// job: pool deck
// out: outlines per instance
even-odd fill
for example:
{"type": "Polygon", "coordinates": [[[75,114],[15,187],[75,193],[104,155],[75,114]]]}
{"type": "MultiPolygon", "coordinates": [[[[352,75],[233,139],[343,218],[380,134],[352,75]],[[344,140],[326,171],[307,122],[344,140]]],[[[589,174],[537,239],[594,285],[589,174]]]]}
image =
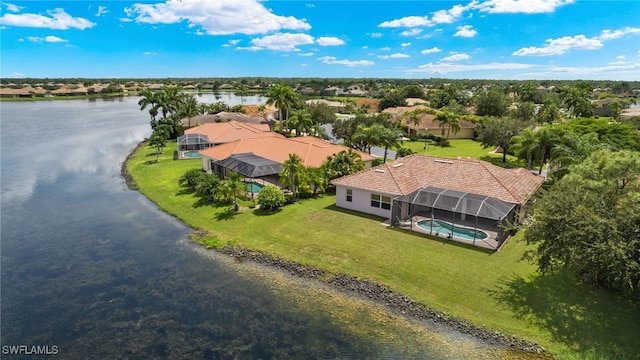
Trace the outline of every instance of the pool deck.
{"type": "MultiPolygon", "coordinates": [[[[443,235],[443,233],[436,235],[435,231],[431,234],[429,230],[421,228],[416,224],[420,221],[425,220],[431,220],[433,218],[421,216],[414,216],[410,221],[406,221],[398,226],[400,228],[448,240],[492,250],[497,250],[500,244],[496,239],[498,236],[498,229],[496,228],[490,229],[486,227],[477,227],[476,229],[487,233],[488,238],[481,240],[475,240],[475,241],[457,237],[450,238],[448,233],[443,235]]],[[[464,227],[474,229],[474,223],[470,221],[456,221],[455,226],[464,227]]],[[[443,219],[435,218],[433,220],[434,220],[452,223],[443,219]]]]}

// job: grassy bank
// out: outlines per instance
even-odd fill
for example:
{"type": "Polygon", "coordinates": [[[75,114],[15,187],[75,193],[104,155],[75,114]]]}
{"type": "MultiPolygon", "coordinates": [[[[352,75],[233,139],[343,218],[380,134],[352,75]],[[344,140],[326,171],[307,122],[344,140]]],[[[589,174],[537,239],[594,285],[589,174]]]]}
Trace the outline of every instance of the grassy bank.
{"type": "MultiPolygon", "coordinates": [[[[180,189],[176,181],[188,169],[201,167],[201,160],[174,160],[176,145],[172,141],[156,164],[153,149],[141,146],[129,160],[128,169],[143,193],[164,210],[178,217],[191,227],[205,230],[211,234],[210,243],[219,246],[230,244],[261,251],[293,261],[338,273],[346,273],[380,282],[434,309],[468,320],[477,325],[540,343],[558,357],[571,359],[635,357],[640,351],[640,342],[635,340],[640,331],[640,306],[632,301],[581,285],[573,277],[562,273],[551,276],[538,276],[533,265],[520,260],[526,248],[519,233],[501,252],[493,253],[386,227],[380,224],[382,219],[342,210],[335,206],[335,196],[304,200],[286,207],[274,214],[266,215],[250,210],[234,213],[228,212],[228,206],[219,207],[199,204],[197,197],[180,189]]],[[[472,156],[464,153],[455,154],[455,146],[445,156],[472,156]]]]}

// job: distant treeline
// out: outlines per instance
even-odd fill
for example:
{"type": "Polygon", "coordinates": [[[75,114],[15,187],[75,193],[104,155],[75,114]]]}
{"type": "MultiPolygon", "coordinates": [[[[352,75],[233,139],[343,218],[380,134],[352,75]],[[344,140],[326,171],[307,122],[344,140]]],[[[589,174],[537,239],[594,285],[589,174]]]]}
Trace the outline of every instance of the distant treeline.
{"type": "Polygon", "coordinates": [[[636,89],[640,89],[640,81],[585,80],[501,80],[479,79],[457,79],[435,78],[413,79],[385,78],[289,78],[267,77],[204,77],[202,78],[65,78],[7,78],[1,79],[2,85],[14,84],[18,85],[29,84],[33,86],[54,83],[93,85],[98,83],[119,85],[148,84],[160,84],[186,86],[190,85],[200,88],[218,89],[222,85],[238,86],[243,85],[249,88],[266,88],[275,83],[282,83],[295,87],[306,87],[317,90],[333,86],[346,88],[355,84],[363,85],[367,90],[400,87],[410,85],[420,85],[430,88],[439,88],[446,84],[453,84],[459,89],[469,89],[486,85],[506,88],[516,85],[529,85],[560,88],[564,86],[573,87],[586,84],[592,89],[609,89],[614,93],[623,93],[636,89]]]}

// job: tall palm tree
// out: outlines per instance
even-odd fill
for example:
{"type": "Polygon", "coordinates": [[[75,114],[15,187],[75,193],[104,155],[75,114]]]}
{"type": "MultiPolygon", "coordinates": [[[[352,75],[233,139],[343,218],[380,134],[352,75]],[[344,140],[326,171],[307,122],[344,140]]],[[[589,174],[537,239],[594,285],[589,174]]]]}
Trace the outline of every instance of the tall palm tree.
{"type": "Polygon", "coordinates": [[[393,128],[384,128],[381,134],[380,141],[379,145],[384,148],[384,152],[383,163],[387,160],[388,149],[390,148],[399,146],[401,133],[400,130],[393,128]]]}
{"type": "Polygon", "coordinates": [[[163,120],[172,114],[173,114],[179,109],[179,105],[181,101],[180,88],[176,87],[171,87],[165,86],[158,94],[158,105],[162,113],[163,120]]]}
{"type": "Polygon", "coordinates": [[[227,185],[231,190],[233,194],[234,206],[234,212],[239,210],[237,199],[239,195],[247,192],[247,184],[243,180],[243,178],[241,174],[237,172],[231,172],[225,181],[229,185],[227,185]]]}
{"type": "Polygon", "coordinates": [[[300,182],[304,168],[301,157],[294,153],[290,153],[288,159],[283,162],[282,167],[282,171],[280,177],[283,185],[291,187],[294,198],[297,198],[297,188],[300,182]]]}
{"type": "Polygon", "coordinates": [[[246,96],[249,94],[248,89],[245,84],[240,84],[237,89],[236,94],[236,95],[240,96],[241,100],[241,105],[244,105],[244,96],[246,96]]]}
{"type": "Polygon", "coordinates": [[[458,115],[450,111],[446,110],[442,110],[437,112],[434,119],[435,120],[440,122],[440,126],[442,129],[443,136],[444,134],[445,125],[447,127],[446,138],[447,142],[449,140],[449,136],[451,131],[455,134],[460,131],[460,126],[459,119],[458,115]]]}
{"type": "Polygon", "coordinates": [[[272,86],[269,90],[266,95],[268,99],[267,105],[275,105],[278,110],[279,118],[279,128],[280,132],[284,131],[283,123],[284,125],[283,109],[287,114],[287,119],[289,109],[294,106],[297,100],[297,95],[293,89],[289,86],[283,83],[279,83],[272,86]]]}
{"type": "Polygon", "coordinates": [[[527,160],[527,169],[531,169],[534,160],[535,160],[538,153],[538,144],[535,131],[530,128],[526,128],[521,135],[515,136],[512,139],[513,146],[512,148],[514,152],[519,159],[527,160]]]}
{"type": "Polygon", "coordinates": [[[539,161],[539,169],[538,174],[542,174],[542,169],[547,160],[551,157],[551,151],[556,144],[560,142],[560,138],[558,135],[556,130],[549,126],[546,126],[539,130],[535,134],[537,154],[537,158],[539,161]]]}
{"type": "Polygon", "coordinates": [[[181,98],[181,103],[179,116],[182,118],[188,118],[188,127],[191,127],[191,118],[199,114],[199,109],[198,105],[197,100],[193,94],[186,94],[181,98]]]}
{"type": "Polygon", "coordinates": [[[143,89],[139,95],[143,97],[138,102],[141,111],[145,110],[148,107],[150,107],[149,112],[152,122],[155,122],[155,118],[158,113],[158,105],[159,97],[157,93],[152,91],[148,89],[143,89]]]}

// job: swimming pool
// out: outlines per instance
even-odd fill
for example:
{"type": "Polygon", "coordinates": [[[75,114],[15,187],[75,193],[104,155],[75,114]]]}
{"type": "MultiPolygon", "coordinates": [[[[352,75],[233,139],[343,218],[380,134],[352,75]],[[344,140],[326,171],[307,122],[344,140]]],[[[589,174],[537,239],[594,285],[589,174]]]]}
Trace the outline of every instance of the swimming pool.
{"type": "Polygon", "coordinates": [[[252,182],[244,182],[247,184],[248,192],[251,193],[256,194],[260,192],[260,191],[263,187],[264,186],[256,182],[250,181],[252,182]]]}
{"type": "Polygon", "coordinates": [[[188,158],[200,158],[203,156],[197,151],[186,151],[183,153],[183,157],[188,158]]]}
{"type": "Polygon", "coordinates": [[[483,231],[479,230],[475,230],[470,228],[460,227],[444,221],[438,220],[421,220],[417,222],[418,227],[425,230],[431,231],[434,233],[438,233],[445,236],[453,233],[453,237],[460,238],[466,240],[482,240],[488,238],[488,234],[483,231]]]}

